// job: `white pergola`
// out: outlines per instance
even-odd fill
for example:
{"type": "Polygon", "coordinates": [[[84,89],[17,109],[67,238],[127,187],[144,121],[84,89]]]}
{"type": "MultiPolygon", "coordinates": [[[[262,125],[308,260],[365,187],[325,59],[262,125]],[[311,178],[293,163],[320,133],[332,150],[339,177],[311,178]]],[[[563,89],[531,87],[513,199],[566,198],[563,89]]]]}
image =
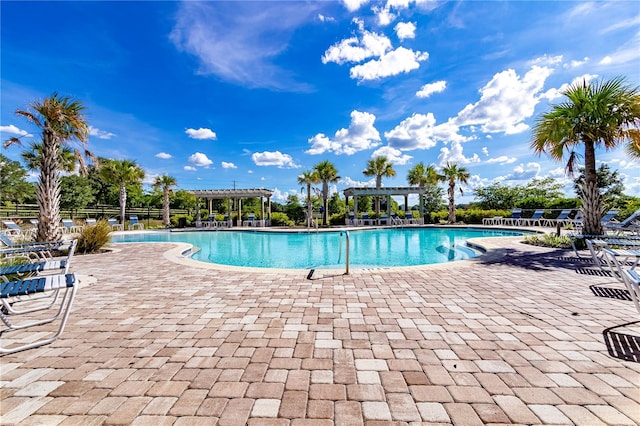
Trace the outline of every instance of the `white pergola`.
{"type": "Polygon", "coordinates": [[[197,210],[196,223],[200,223],[200,217],[199,208],[201,199],[207,200],[209,214],[212,213],[213,200],[218,199],[226,199],[237,200],[238,226],[242,226],[242,200],[249,198],[260,198],[261,211],[263,220],[265,220],[265,224],[269,224],[271,216],[271,198],[273,193],[270,189],[258,188],[256,189],[222,189],[200,190],[194,190],[188,191],[196,196],[198,209],[197,210]],[[268,216],[265,216],[265,198],[267,205],[266,212],[268,216]]]}
{"type": "Polygon", "coordinates": [[[352,187],[344,190],[343,193],[345,197],[345,205],[348,206],[349,197],[353,197],[354,201],[354,212],[357,214],[358,197],[365,196],[382,197],[386,197],[387,201],[387,215],[391,216],[391,196],[404,196],[405,211],[408,209],[408,195],[415,194],[419,195],[420,215],[422,217],[424,206],[423,196],[425,193],[425,189],[418,187],[385,187],[381,188],[365,187],[352,187]]]}

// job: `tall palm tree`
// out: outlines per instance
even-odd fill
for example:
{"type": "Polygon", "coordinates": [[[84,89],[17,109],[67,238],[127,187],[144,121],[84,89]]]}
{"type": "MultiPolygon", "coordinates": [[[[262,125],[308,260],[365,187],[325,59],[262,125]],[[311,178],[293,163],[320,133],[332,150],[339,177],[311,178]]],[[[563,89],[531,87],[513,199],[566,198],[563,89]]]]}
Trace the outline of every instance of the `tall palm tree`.
{"type": "MultiPolygon", "coordinates": [[[[382,177],[391,177],[396,175],[393,165],[385,156],[378,156],[367,161],[367,167],[362,173],[367,176],[376,176],[376,189],[381,189],[382,177]]],[[[376,202],[375,207],[376,215],[379,215],[380,209],[380,197],[376,195],[376,202]]]]}
{"type": "Polygon", "coordinates": [[[312,227],[313,216],[312,208],[311,193],[312,185],[315,184],[320,183],[317,173],[314,171],[304,171],[298,178],[298,183],[306,186],[307,196],[307,227],[312,227]]]}
{"type": "Polygon", "coordinates": [[[561,161],[568,156],[567,171],[572,174],[578,155],[576,150],[579,145],[584,145],[585,185],[582,189],[583,233],[597,235],[604,233],[600,219],[603,209],[597,178],[595,148],[603,146],[607,151],[624,142],[630,154],[638,153],[640,141],[640,88],[628,86],[623,76],[592,83],[583,82],[572,85],[562,93],[568,100],[553,106],[551,110],[538,118],[532,132],[531,148],[539,155],[544,152],[557,161],[561,161]]]}
{"type": "MultiPolygon", "coordinates": [[[[470,175],[465,167],[460,167],[456,164],[447,162],[446,166],[443,169],[441,180],[448,182],[448,198],[449,202],[448,207],[448,223],[456,223],[455,208],[455,198],[454,200],[456,181],[466,185],[470,175]]],[[[463,195],[463,191],[460,187],[460,194],[463,195]]]]}
{"type": "MultiPolygon", "coordinates": [[[[408,171],[407,180],[409,185],[413,185],[417,186],[422,189],[426,188],[433,185],[437,185],[441,180],[440,176],[433,165],[425,166],[423,162],[420,162],[413,167],[408,171]]],[[[408,210],[407,206],[405,206],[405,210],[408,210]]]]}
{"type": "MultiPolygon", "coordinates": [[[[42,143],[32,142],[27,150],[22,152],[21,155],[27,169],[35,171],[40,169],[42,162],[42,150],[43,148],[42,143]]],[[[60,156],[59,163],[60,171],[63,172],[70,173],[74,171],[77,163],[76,155],[70,147],[66,146],[62,146],[60,150],[60,156]]]]}
{"type": "MultiPolygon", "coordinates": [[[[84,148],[88,141],[89,131],[83,113],[85,107],[77,100],[54,93],[42,101],[33,101],[27,110],[16,110],[16,114],[25,118],[39,128],[42,132],[40,172],[36,196],[39,209],[38,220],[39,224],[36,239],[42,241],[59,240],[62,236],[62,232],[59,226],[61,220],[60,211],[60,171],[61,147],[70,146],[75,142],[84,148]]],[[[81,171],[86,170],[82,153],[77,147],[74,151],[79,163],[81,171]]],[[[20,143],[20,138],[13,137],[5,142],[5,147],[20,143]]],[[[83,154],[92,157],[91,153],[85,150],[83,154]]]]}
{"type": "Polygon", "coordinates": [[[157,176],[154,182],[153,186],[157,189],[162,189],[163,195],[163,223],[166,227],[170,225],[170,201],[169,196],[171,192],[171,188],[177,186],[177,182],[175,178],[171,176],[165,174],[161,176],[157,176]]]}
{"type": "Polygon", "coordinates": [[[337,170],[333,164],[327,160],[324,160],[314,166],[314,172],[317,175],[318,181],[322,183],[323,212],[323,224],[328,225],[328,209],[329,187],[329,183],[336,183],[340,178],[337,173],[337,170]]]}
{"type": "Polygon", "coordinates": [[[108,160],[101,166],[101,173],[104,179],[108,182],[119,187],[120,222],[123,226],[125,222],[125,213],[127,194],[126,186],[137,184],[144,178],[145,174],[138,164],[133,161],[127,160],[108,160]]]}

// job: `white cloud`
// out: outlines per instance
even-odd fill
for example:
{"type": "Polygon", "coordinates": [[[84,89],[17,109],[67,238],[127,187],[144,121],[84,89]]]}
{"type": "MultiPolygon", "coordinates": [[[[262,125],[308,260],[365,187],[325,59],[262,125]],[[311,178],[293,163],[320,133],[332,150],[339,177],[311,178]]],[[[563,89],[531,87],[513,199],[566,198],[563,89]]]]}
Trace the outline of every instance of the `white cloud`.
{"type": "Polygon", "coordinates": [[[164,152],[160,152],[156,154],[155,157],[162,159],[169,159],[173,157],[169,154],[164,152]]]}
{"type": "Polygon", "coordinates": [[[589,61],[589,59],[590,58],[586,57],[582,60],[573,60],[566,66],[565,67],[575,68],[583,65],[589,61]]]}
{"type": "Polygon", "coordinates": [[[566,169],[562,167],[558,167],[558,168],[552,170],[548,172],[548,174],[550,177],[557,178],[562,178],[566,176],[566,169]]]}
{"type": "Polygon", "coordinates": [[[474,153],[472,157],[465,157],[463,153],[463,148],[461,143],[455,141],[451,143],[451,148],[443,147],[440,150],[440,155],[438,156],[439,164],[442,167],[448,163],[465,164],[473,163],[477,163],[481,161],[478,155],[474,153]]]}
{"type": "Polygon", "coordinates": [[[393,48],[390,41],[386,36],[367,31],[363,31],[361,37],[352,37],[341,41],[331,46],[322,57],[322,62],[325,64],[329,62],[334,62],[338,64],[343,64],[349,62],[356,63],[372,57],[380,57],[393,48]]]}
{"type": "Polygon", "coordinates": [[[384,146],[374,151],[371,156],[373,158],[380,156],[386,157],[392,164],[397,165],[404,165],[408,163],[413,157],[402,153],[403,152],[399,150],[388,146],[384,146]]]}
{"type": "Polygon", "coordinates": [[[340,179],[340,183],[345,185],[347,187],[375,187],[376,182],[375,181],[375,177],[367,181],[363,181],[355,180],[350,177],[347,176],[340,179]]]}
{"type": "Polygon", "coordinates": [[[482,152],[487,156],[489,156],[489,152],[487,147],[482,147],[482,152]]]}
{"type": "Polygon", "coordinates": [[[600,61],[600,65],[625,64],[638,60],[638,47],[640,44],[640,32],[637,32],[634,37],[633,37],[625,43],[621,45],[616,44],[617,48],[616,50],[605,57],[600,61]]]}
{"type": "Polygon", "coordinates": [[[414,39],[415,35],[416,25],[411,22],[403,23],[405,22],[400,22],[393,28],[396,32],[397,37],[401,40],[408,39],[414,39]]]}
{"type": "Polygon", "coordinates": [[[178,4],[175,16],[175,23],[169,37],[178,50],[194,56],[199,62],[198,75],[216,75],[222,80],[252,88],[263,88],[290,91],[309,91],[309,86],[305,83],[298,82],[292,73],[276,64],[280,54],[288,49],[294,33],[303,25],[307,24],[325,6],[320,2],[247,2],[243,1],[225,2],[202,2],[186,1],[178,4]]]}
{"type": "Polygon", "coordinates": [[[521,163],[513,169],[513,173],[503,178],[506,180],[519,180],[526,181],[535,178],[539,175],[541,168],[540,163],[530,162],[525,165],[521,163]]]}
{"type": "Polygon", "coordinates": [[[446,88],[446,81],[441,80],[435,82],[426,84],[422,86],[422,88],[415,94],[419,98],[428,98],[431,94],[443,92],[446,88]]]}
{"type": "Polygon", "coordinates": [[[342,0],[343,3],[346,8],[351,12],[353,12],[357,10],[363,5],[369,2],[369,0],[342,0]]]}
{"type": "Polygon", "coordinates": [[[0,126],[0,133],[5,133],[14,134],[19,136],[23,136],[32,137],[33,135],[24,130],[22,130],[17,127],[13,125],[9,125],[7,126],[0,126]]]}
{"type": "Polygon", "coordinates": [[[495,74],[491,81],[480,90],[481,98],[478,102],[466,106],[458,115],[455,120],[457,125],[464,126],[481,125],[481,131],[488,133],[496,133],[501,132],[508,135],[522,133],[530,128],[524,121],[533,115],[535,107],[539,101],[538,94],[543,87],[546,79],[554,71],[550,68],[535,65],[521,79],[512,68],[495,74]]]}
{"type": "Polygon", "coordinates": [[[338,155],[343,154],[351,155],[357,152],[375,147],[379,145],[381,140],[378,130],[373,126],[376,118],[374,114],[355,110],[351,112],[351,122],[348,129],[342,128],[336,132],[333,141],[321,132],[308,140],[312,147],[304,153],[312,155],[317,155],[326,152],[333,152],[338,155]]]}
{"type": "Polygon", "coordinates": [[[299,168],[300,166],[295,163],[290,155],[282,153],[278,151],[273,152],[265,151],[260,153],[258,152],[252,154],[252,159],[257,166],[276,166],[279,168],[299,168]]]}
{"type": "Polygon", "coordinates": [[[88,126],[90,136],[94,136],[100,139],[104,139],[107,140],[112,138],[115,134],[105,131],[99,129],[92,126],[88,126]]]}
{"type": "Polygon", "coordinates": [[[546,54],[542,56],[534,59],[529,62],[531,66],[542,66],[540,67],[549,66],[555,66],[561,64],[563,60],[563,55],[549,56],[546,54]]]}
{"type": "Polygon", "coordinates": [[[184,166],[183,170],[184,169],[186,171],[196,171],[197,169],[195,167],[191,166],[184,166]]]}
{"type": "Polygon", "coordinates": [[[237,169],[237,167],[234,163],[228,162],[221,161],[221,166],[225,169],[237,169]]]}
{"type": "Polygon", "coordinates": [[[376,6],[372,8],[372,9],[378,20],[378,25],[383,26],[387,26],[396,19],[396,15],[390,11],[389,7],[382,7],[376,6]]]}
{"type": "Polygon", "coordinates": [[[272,191],[272,197],[271,195],[272,200],[280,203],[284,203],[286,202],[288,197],[292,194],[292,192],[286,191],[282,191],[275,187],[272,191]]]}
{"type": "Polygon", "coordinates": [[[571,83],[566,83],[562,85],[558,88],[552,88],[541,94],[540,97],[542,99],[547,99],[550,101],[563,97],[563,92],[567,90],[570,86],[574,86],[578,84],[582,84],[584,82],[588,83],[599,76],[592,74],[586,74],[581,76],[574,78],[571,83]]]}
{"type": "Polygon", "coordinates": [[[608,65],[612,63],[613,61],[612,57],[610,56],[606,56],[602,58],[599,63],[601,65],[608,65]]]}
{"type": "Polygon", "coordinates": [[[188,162],[194,165],[195,166],[202,167],[206,167],[210,166],[213,162],[209,159],[207,157],[204,153],[197,152],[193,154],[188,158],[188,162]]]}
{"type": "Polygon", "coordinates": [[[513,163],[517,161],[517,158],[513,157],[503,156],[498,156],[500,157],[493,158],[486,160],[486,163],[497,163],[500,165],[504,165],[513,163]]]}
{"type": "Polygon", "coordinates": [[[363,64],[352,67],[350,71],[350,77],[360,81],[375,80],[381,78],[397,75],[401,73],[407,73],[420,67],[419,62],[425,61],[429,55],[427,52],[414,51],[403,47],[398,48],[383,55],[378,60],[371,60],[363,64]]]}
{"type": "Polygon", "coordinates": [[[197,129],[189,128],[185,132],[191,139],[206,140],[204,139],[216,140],[218,135],[210,129],[206,128],[201,128],[197,129]]]}
{"type": "Polygon", "coordinates": [[[462,136],[457,133],[458,127],[451,121],[436,126],[436,119],[432,113],[424,114],[415,113],[406,119],[393,129],[383,134],[388,141],[389,146],[402,150],[427,149],[434,147],[438,141],[442,141],[446,142],[453,141],[464,142],[470,139],[462,136]]]}
{"type": "Polygon", "coordinates": [[[335,22],[335,18],[328,16],[326,16],[322,14],[318,14],[317,17],[321,22],[335,22]]]}

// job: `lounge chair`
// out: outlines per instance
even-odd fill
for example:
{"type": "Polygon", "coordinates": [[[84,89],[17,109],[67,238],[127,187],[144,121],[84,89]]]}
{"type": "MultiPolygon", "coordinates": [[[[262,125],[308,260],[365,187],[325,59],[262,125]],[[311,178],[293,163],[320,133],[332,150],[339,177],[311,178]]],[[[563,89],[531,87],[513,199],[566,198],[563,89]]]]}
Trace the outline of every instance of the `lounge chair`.
{"type": "Polygon", "coordinates": [[[133,230],[137,229],[142,230],[144,229],[144,225],[140,222],[139,221],[137,216],[130,216],[129,221],[128,230],[133,230]]]}
{"type": "Polygon", "coordinates": [[[640,221],[640,208],[634,212],[634,213],[624,220],[620,222],[614,221],[612,220],[608,222],[603,224],[606,231],[612,231],[616,233],[631,232],[635,232],[640,229],[640,224],[635,222],[640,221]]]}
{"type": "Polygon", "coordinates": [[[605,227],[612,221],[613,221],[615,217],[619,212],[619,210],[613,209],[611,210],[610,210],[602,216],[601,221],[602,225],[605,227]]]}
{"type": "Polygon", "coordinates": [[[58,250],[71,242],[66,240],[43,242],[14,243],[8,236],[0,233],[0,257],[9,258],[25,258],[30,261],[35,260],[46,260],[51,258],[51,250],[58,250]]]}
{"type": "Polygon", "coordinates": [[[503,220],[503,216],[496,216],[488,218],[483,218],[482,223],[484,225],[489,226],[498,225],[502,225],[503,220]]]}
{"type": "Polygon", "coordinates": [[[5,220],[2,222],[5,228],[4,232],[5,234],[20,237],[24,237],[25,233],[23,229],[13,221],[9,220],[5,220]]]}
{"type": "MultiPolygon", "coordinates": [[[[0,347],[0,356],[17,352],[37,347],[51,343],[57,339],[63,331],[69,316],[71,308],[77,289],[77,279],[75,274],[61,274],[0,283],[0,298],[5,305],[10,305],[15,301],[20,301],[33,295],[52,293],[58,294],[60,290],[64,289],[64,295],[57,313],[51,317],[17,324],[13,321],[13,317],[44,309],[36,307],[12,314],[1,314],[0,318],[6,327],[2,332],[3,339],[10,339],[10,332],[17,330],[24,329],[52,322],[62,315],[60,325],[54,335],[17,346],[7,347],[0,347]]],[[[53,306],[49,302],[48,307],[53,306]]]]}
{"type": "Polygon", "coordinates": [[[110,218],[106,220],[108,220],[108,224],[109,224],[112,230],[119,231],[123,231],[124,229],[124,225],[119,223],[118,222],[115,218],[110,218]]]}
{"type": "Polygon", "coordinates": [[[623,272],[623,279],[626,286],[629,292],[633,302],[639,314],[640,312],[640,275],[637,271],[633,270],[629,270],[625,269],[623,272]]]}
{"type": "Polygon", "coordinates": [[[628,249],[613,249],[606,247],[602,249],[603,254],[602,261],[603,265],[608,266],[615,278],[624,283],[624,276],[623,269],[634,270],[640,261],[640,250],[628,249]]]}
{"type": "Polygon", "coordinates": [[[540,226],[542,221],[543,221],[544,209],[536,209],[533,214],[531,218],[525,218],[521,219],[521,223],[522,225],[533,226],[540,226]]]}
{"type": "Polygon", "coordinates": [[[81,226],[76,226],[73,221],[74,220],[68,219],[62,219],[63,228],[62,226],[63,233],[76,233],[81,232],[82,228],[81,226]]]}
{"type": "Polygon", "coordinates": [[[542,226],[551,227],[558,225],[562,226],[566,225],[568,219],[573,209],[563,209],[556,218],[552,218],[542,219],[542,226]]]}
{"type": "Polygon", "coordinates": [[[502,220],[502,225],[513,226],[517,226],[521,225],[522,217],[522,209],[518,208],[514,208],[511,213],[511,216],[502,220]]]}
{"type": "MultiPolygon", "coordinates": [[[[67,272],[77,244],[77,239],[70,242],[67,255],[64,259],[55,260],[52,258],[48,258],[44,260],[40,260],[33,262],[3,266],[0,266],[0,276],[6,277],[10,275],[29,276],[39,274],[45,272],[63,270],[66,274],[67,272]]],[[[62,246],[57,247],[59,250],[62,246]]]]}
{"type": "Polygon", "coordinates": [[[362,213],[362,217],[361,222],[363,225],[372,225],[374,224],[376,220],[371,218],[370,217],[368,212],[364,212],[366,213],[362,213]]]}
{"type": "Polygon", "coordinates": [[[382,214],[378,219],[377,221],[378,225],[383,226],[389,225],[389,219],[388,215],[384,214],[382,214]]]}
{"type": "Polygon", "coordinates": [[[96,219],[92,218],[88,218],[86,219],[85,220],[85,226],[96,226],[97,223],[96,219]]]}
{"type": "Polygon", "coordinates": [[[245,220],[242,222],[242,226],[256,226],[255,215],[256,214],[251,213],[247,215],[247,220],[245,220]]]}

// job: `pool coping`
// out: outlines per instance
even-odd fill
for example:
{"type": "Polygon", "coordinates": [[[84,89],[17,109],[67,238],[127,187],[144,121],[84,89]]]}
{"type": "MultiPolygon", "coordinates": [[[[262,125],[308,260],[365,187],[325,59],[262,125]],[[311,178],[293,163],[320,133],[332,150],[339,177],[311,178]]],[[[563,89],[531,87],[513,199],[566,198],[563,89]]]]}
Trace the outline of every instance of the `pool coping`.
{"type": "MultiPolygon", "coordinates": [[[[436,268],[443,269],[466,267],[472,267],[478,262],[490,262],[504,256],[505,251],[523,246],[534,247],[521,242],[524,236],[502,236],[498,237],[479,237],[467,239],[467,245],[474,249],[482,251],[480,255],[472,258],[440,263],[405,266],[397,266],[364,268],[351,266],[349,271],[368,271],[378,273],[390,272],[430,270],[436,268]]],[[[291,274],[297,275],[310,273],[311,268],[265,268],[227,265],[201,261],[191,258],[195,246],[189,243],[177,242],[130,242],[118,244],[149,244],[166,243],[175,245],[175,247],[164,252],[163,257],[171,262],[191,267],[219,270],[234,272],[291,274]]],[[[420,226],[406,226],[413,228],[473,228],[512,231],[527,231],[542,232],[533,228],[528,229],[481,226],[459,225],[422,225],[420,226]]],[[[315,271],[321,274],[334,274],[345,273],[346,268],[319,268],[315,271]]],[[[191,232],[195,231],[216,232],[213,230],[194,228],[188,228],[184,230],[158,230],[162,232],[191,232]]],[[[274,229],[266,228],[259,231],[255,228],[244,229],[237,227],[228,230],[255,232],[274,232],[274,229]]],[[[158,232],[155,230],[145,230],[141,231],[123,231],[113,232],[117,235],[137,233],[149,233],[158,232]]],[[[317,232],[332,232],[349,231],[349,228],[323,228],[317,232]]],[[[298,231],[281,228],[277,232],[306,233],[304,230],[298,231]]],[[[357,227],[356,230],[389,228],[390,227],[357,227]]],[[[117,250],[113,243],[108,246],[113,250],[117,250]]],[[[315,228],[308,232],[316,232],[315,228]]],[[[220,229],[223,233],[226,229],[220,229]]]]}

